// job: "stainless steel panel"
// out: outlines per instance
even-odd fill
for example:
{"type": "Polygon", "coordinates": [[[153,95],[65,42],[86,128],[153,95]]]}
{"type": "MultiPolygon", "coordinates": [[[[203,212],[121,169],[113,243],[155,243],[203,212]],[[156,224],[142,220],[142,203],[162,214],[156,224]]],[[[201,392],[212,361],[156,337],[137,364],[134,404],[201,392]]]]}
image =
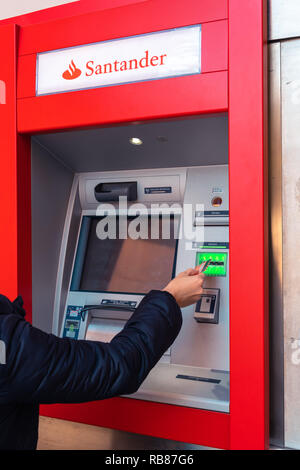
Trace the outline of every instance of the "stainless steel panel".
{"type": "Polygon", "coordinates": [[[217,411],[220,412],[229,412],[229,372],[227,371],[174,364],[167,364],[159,363],[149,374],[137,392],[129,397],[137,399],[154,401],[176,405],[217,411]]]}
{"type": "Polygon", "coordinates": [[[73,174],[48,150],[32,139],[32,276],[33,324],[47,332],[52,332],[53,309],[59,256],[69,197],[73,179],[73,174]]]}
{"type": "Polygon", "coordinates": [[[284,318],[284,380],[285,402],[285,446],[295,448],[300,448],[300,317],[299,313],[300,297],[300,271],[298,266],[300,247],[300,132],[300,40],[294,40],[281,43],[281,69],[282,79],[281,83],[282,97],[282,180],[283,234],[283,296],[284,318]]]}
{"type": "Polygon", "coordinates": [[[70,275],[73,263],[74,253],[77,241],[77,236],[81,219],[81,209],[78,191],[78,181],[76,175],[74,178],[68,205],[61,245],[57,272],[55,297],[54,302],[52,332],[57,335],[58,335],[62,325],[64,310],[69,289],[70,275]]]}
{"type": "MultiPolygon", "coordinates": [[[[227,276],[206,277],[204,287],[209,288],[216,288],[221,290],[220,295],[219,324],[197,323],[194,318],[195,305],[183,308],[183,325],[180,333],[172,347],[171,363],[176,364],[224,370],[229,370],[229,264],[227,264],[227,276]]],[[[211,201],[214,189],[222,190],[224,201],[224,209],[228,208],[227,204],[228,166],[217,166],[215,167],[199,167],[188,170],[184,200],[184,204],[190,204],[195,208],[197,203],[204,203],[204,210],[212,210],[211,201]]],[[[195,266],[197,253],[203,251],[216,251],[212,249],[202,249],[203,242],[228,243],[229,239],[229,226],[205,226],[203,232],[201,227],[197,226],[194,231],[197,236],[196,246],[194,249],[191,241],[187,238],[188,233],[184,233],[178,244],[176,275],[190,267],[195,266]]],[[[189,227],[184,220],[184,232],[189,227]]],[[[228,249],[222,249],[221,252],[228,252],[228,249]]]]}
{"type": "Polygon", "coordinates": [[[269,255],[270,265],[270,437],[272,445],[284,446],[284,356],[283,331],[283,308],[282,285],[282,146],[281,123],[281,72],[280,43],[269,45],[269,181],[270,251],[269,255]]]}
{"type": "Polygon", "coordinates": [[[269,0],[269,40],[275,40],[296,37],[300,36],[300,0],[269,0]]]}

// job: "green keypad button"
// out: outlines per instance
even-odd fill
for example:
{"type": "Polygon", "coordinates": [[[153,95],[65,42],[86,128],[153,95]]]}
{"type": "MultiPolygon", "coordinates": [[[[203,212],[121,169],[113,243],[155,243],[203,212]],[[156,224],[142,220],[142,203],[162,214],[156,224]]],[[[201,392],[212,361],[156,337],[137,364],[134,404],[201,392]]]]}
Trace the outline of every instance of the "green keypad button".
{"type": "Polygon", "coordinates": [[[227,272],[227,260],[228,252],[197,252],[196,265],[200,265],[201,263],[211,259],[211,262],[205,271],[205,276],[226,276],[227,272]]]}

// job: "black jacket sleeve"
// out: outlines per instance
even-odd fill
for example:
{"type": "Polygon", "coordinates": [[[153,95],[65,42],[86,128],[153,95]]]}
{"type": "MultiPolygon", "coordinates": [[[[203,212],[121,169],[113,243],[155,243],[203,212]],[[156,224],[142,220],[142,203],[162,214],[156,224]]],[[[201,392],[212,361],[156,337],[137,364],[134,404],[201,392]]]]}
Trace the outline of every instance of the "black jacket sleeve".
{"type": "Polygon", "coordinates": [[[59,338],[33,327],[19,315],[0,315],[0,339],[4,340],[7,346],[7,362],[0,370],[0,402],[13,403],[76,403],[97,400],[135,392],[153,367],[174,341],[180,330],[182,322],[182,317],[180,309],[172,295],[162,291],[151,291],[143,300],[121,332],[109,343],[59,338]]]}

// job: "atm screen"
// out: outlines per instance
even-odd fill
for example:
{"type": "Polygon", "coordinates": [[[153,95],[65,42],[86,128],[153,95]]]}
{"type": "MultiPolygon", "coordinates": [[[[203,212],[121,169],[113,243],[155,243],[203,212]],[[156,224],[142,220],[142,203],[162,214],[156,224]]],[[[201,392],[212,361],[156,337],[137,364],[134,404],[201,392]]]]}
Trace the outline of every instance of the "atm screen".
{"type": "MultiPolygon", "coordinates": [[[[172,277],[176,249],[175,222],[173,217],[164,220],[160,217],[156,219],[156,239],[151,239],[151,228],[150,217],[146,226],[149,235],[148,239],[139,238],[135,239],[129,238],[119,239],[119,218],[116,218],[116,239],[109,238],[103,239],[98,238],[96,230],[101,217],[84,216],[83,220],[72,281],[71,290],[75,290],[95,292],[101,291],[127,293],[137,293],[144,294],[153,289],[162,289],[172,277]],[[165,224],[168,224],[171,236],[166,239],[165,224]]],[[[130,224],[135,218],[127,218],[127,229],[130,229],[130,224]]]]}

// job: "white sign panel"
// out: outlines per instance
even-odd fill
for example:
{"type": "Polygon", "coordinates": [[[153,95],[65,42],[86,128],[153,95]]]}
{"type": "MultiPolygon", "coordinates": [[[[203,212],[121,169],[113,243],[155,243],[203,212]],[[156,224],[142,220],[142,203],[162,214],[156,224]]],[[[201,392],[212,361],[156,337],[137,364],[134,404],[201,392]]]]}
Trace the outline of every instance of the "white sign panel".
{"type": "Polygon", "coordinates": [[[107,86],[193,74],[201,73],[201,25],[181,28],[103,42],[42,53],[37,55],[37,77],[36,94],[40,95],[65,92],[107,86]]]}

